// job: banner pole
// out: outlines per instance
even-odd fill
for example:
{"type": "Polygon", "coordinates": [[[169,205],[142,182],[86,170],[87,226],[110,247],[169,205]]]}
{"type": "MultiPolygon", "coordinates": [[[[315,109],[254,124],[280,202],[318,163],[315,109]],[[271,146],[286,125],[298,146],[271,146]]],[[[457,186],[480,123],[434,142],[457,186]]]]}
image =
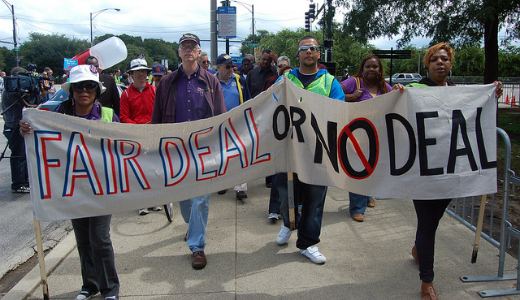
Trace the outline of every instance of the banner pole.
{"type": "Polygon", "coordinates": [[[294,198],[294,187],[293,172],[288,172],[287,175],[288,198],[289,219],[289,223],[290,227],[288,227],[292,230],[296,229],[295,211],[294,198]]]}
{"type": "Polygon", "coordinates": [[[471,263],[476,263],[479,248],[480,242],[480,238],[482,230],[483,225],[485,208],[486,202],[486,195],[482,195],[480,199],[480,205],[478,219],[476,228],[472,254],[471,263]]]}
{"type": "Polygon", "coordinates": [[[40,222],[34,217],[33,224],[35,233],[37,250],[41,281],[43,296],[43,300],[49,300],[49,293],[48,289],[47,276],[45,268],[45,262],[44,258],[43,245],[40,222]]]}

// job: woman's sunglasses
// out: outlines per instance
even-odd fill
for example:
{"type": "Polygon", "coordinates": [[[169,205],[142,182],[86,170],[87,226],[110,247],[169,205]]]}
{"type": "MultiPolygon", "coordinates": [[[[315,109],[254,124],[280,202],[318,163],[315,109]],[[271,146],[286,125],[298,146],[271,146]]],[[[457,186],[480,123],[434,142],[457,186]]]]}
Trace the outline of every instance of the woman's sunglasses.
{"type": "Polygon", "coordinates": [[[90,91],[95,89],[99,86],[97,82],[93,81],[81,81],[83,82],[72,83],[71,86],[75,91],[81,91],[85,90],[90,91]]]}

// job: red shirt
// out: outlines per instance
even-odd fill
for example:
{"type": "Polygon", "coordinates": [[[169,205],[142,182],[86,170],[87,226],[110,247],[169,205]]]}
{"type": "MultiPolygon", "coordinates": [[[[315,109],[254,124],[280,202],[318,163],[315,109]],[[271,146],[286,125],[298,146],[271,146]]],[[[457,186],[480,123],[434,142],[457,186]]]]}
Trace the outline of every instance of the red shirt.
{"type": "Polygon", "coordinates": [[[133,84],[132,84],[122,93],[120,101],[120,119],[122,123],[146,124],[151,122],[155,96],[155,87],[147,83],[141,92],[135,88],[133,84]]]}

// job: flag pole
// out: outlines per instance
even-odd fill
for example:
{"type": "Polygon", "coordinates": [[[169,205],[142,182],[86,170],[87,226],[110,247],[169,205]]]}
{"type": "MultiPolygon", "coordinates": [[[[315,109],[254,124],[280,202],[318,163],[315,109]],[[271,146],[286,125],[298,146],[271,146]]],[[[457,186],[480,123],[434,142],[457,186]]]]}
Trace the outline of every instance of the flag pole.
{"type": "Polygon", "coordinates": [[[33,220],[33,225],[35,233],[37,250],[41,281],[43,296],[43,300],[49,300],[49,295],[47,279],[47,275],[45,267],[45,262],[44,258],[43,245],[40,222],[35,218],[33,220]]]}

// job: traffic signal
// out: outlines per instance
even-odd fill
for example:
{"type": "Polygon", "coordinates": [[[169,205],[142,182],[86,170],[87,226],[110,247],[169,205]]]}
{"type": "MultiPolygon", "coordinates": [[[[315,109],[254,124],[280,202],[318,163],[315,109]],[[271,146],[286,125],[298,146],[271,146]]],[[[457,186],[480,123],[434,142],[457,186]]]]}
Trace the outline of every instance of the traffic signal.
{"type": "Polygon", "coordinates": [[[305,31],[310,32],[310,26],[311,22],[310,21],[310,12],[305,12],[305,31]]]}
{"type": "Polygon", "coordinates": [[[309,17],[310,19],[314,19],[316,14],[316,10],[315,9],[316,5],[315,3],[311,3],[310,5],[309,3],[309,17]]]}

